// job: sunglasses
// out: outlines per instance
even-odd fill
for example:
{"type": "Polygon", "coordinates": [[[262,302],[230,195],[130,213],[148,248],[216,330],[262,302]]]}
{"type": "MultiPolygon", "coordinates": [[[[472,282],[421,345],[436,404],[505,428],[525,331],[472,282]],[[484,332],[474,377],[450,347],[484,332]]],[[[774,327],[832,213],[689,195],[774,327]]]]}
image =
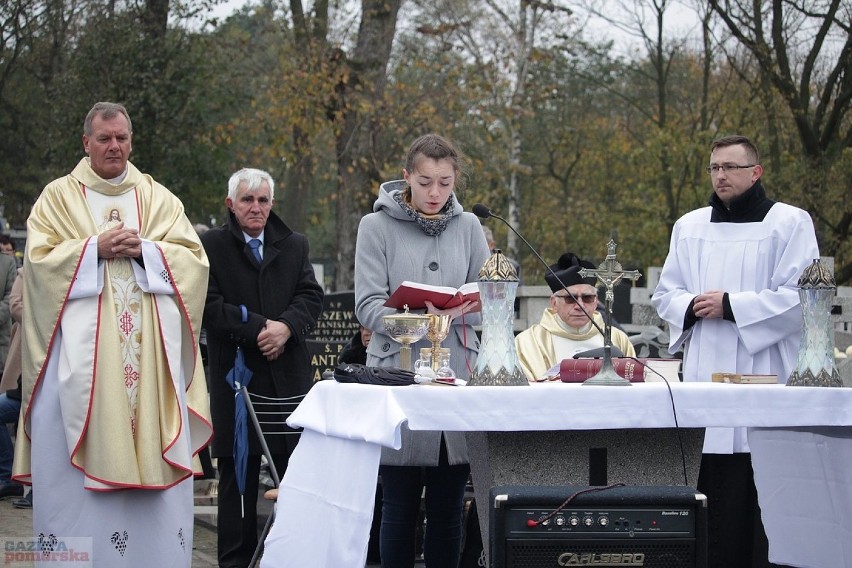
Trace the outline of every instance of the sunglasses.
{"type": "MultiPolygon", "coordinates": [[[[598,298],[596,294],[578,294],[580,295],[575,295],[577,299],[581,301],[586,304],[592,304],[597,302],[598,298]]],[[[566,303],[571,304],[575,303],[575,300],[571,296],[567,295],[557,295],[556,297],[563,299],[566,303]]]]}

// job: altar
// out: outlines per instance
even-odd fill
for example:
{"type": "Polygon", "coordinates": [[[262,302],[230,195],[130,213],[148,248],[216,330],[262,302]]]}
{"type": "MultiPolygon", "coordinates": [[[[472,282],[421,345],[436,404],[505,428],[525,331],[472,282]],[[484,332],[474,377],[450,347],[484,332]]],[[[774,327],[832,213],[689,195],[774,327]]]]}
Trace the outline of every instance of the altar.
{"type": "Polygon", "coordinates": [[[665,383],[636,384],[631,387],[593,387],[576,384],[549,383],[520,387],[459,387],[427,386],[387,387],[323,381],[315,386],[287,422],[305,429],[280,486],[277,518],[268,537],[261,567],[364,567],[381,446],[400,447],[401,428],[474,432],[529,432],[675,428],[675,412],[679,428],[750,427],[749,436],[761,508],[770,542],[770,560],[788,565],[825,568],[852,565],[852,478],[847,474],[852,455],[852,389],[839,389],[707,383],[672,383],[671,396],[665,383]]]}

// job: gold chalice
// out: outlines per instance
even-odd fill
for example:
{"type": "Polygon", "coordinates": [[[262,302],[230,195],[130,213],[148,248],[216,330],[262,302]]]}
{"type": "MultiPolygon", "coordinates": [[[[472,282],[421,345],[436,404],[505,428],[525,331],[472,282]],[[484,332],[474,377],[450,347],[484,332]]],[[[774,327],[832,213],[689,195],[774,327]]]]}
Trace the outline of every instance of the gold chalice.
{"type": "Polygon", "coordinates": [[[425,336],[429,328],[430,322],[429,316],[420,314],[412,314],[408,312],[407,304],[403,313],[388,315],[383,317],[383,321],[386,333],[395,341],[401,344],[400,353],[400,368],[407,370],[412,370],[411,359],[411,349],[410,345],[417,342],[425,336]]]}
{"type": "Polygon", "coordinates": [[[437,370],[440,366],[440,355],[441,343],[447,336],[449,332],[452,320],[452,316],[448,315],[428,314],[429,320],[428,330],[426,334],[427,339],[432,342],[432,348],[431,353],[433,370],[437,370]]]}

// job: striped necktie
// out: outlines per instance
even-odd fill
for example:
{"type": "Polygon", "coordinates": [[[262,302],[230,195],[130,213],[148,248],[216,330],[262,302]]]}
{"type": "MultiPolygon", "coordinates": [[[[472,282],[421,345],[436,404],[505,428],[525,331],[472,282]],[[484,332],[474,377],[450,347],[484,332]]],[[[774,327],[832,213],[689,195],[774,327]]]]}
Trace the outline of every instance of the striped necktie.
{"type": "Polygon", "coordinates": [[[262,263],[262,257],[260,251],[261,241],[255,238],[247,242],[252,252],[258,263],[262,263]]]}

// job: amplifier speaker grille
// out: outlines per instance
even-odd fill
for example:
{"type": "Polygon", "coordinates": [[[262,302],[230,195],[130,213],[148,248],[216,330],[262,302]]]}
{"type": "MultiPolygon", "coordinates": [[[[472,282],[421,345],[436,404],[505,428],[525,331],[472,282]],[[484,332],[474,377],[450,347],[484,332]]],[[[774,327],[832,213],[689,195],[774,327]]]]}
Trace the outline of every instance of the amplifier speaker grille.
{"type": "Polygon", "coordinates": [[[541,541],[531,540],[506,540],[506,566],[514,568],[559,568],[563,566],[642,566],[646,568],[681,568],[695,566],[695,548],[694,541],[686,542],[675,540],[659,540],[629,543],[622,541],[579,541],[557,542],[550,539],[541,541]],[[642,554],[641,560],[609,561],[600,555],[631,555],[642,554]],[[565,556],[567,550],[574,556],[565,556]],[[562,554],[563,564],[558,563],[562,554]]]}

